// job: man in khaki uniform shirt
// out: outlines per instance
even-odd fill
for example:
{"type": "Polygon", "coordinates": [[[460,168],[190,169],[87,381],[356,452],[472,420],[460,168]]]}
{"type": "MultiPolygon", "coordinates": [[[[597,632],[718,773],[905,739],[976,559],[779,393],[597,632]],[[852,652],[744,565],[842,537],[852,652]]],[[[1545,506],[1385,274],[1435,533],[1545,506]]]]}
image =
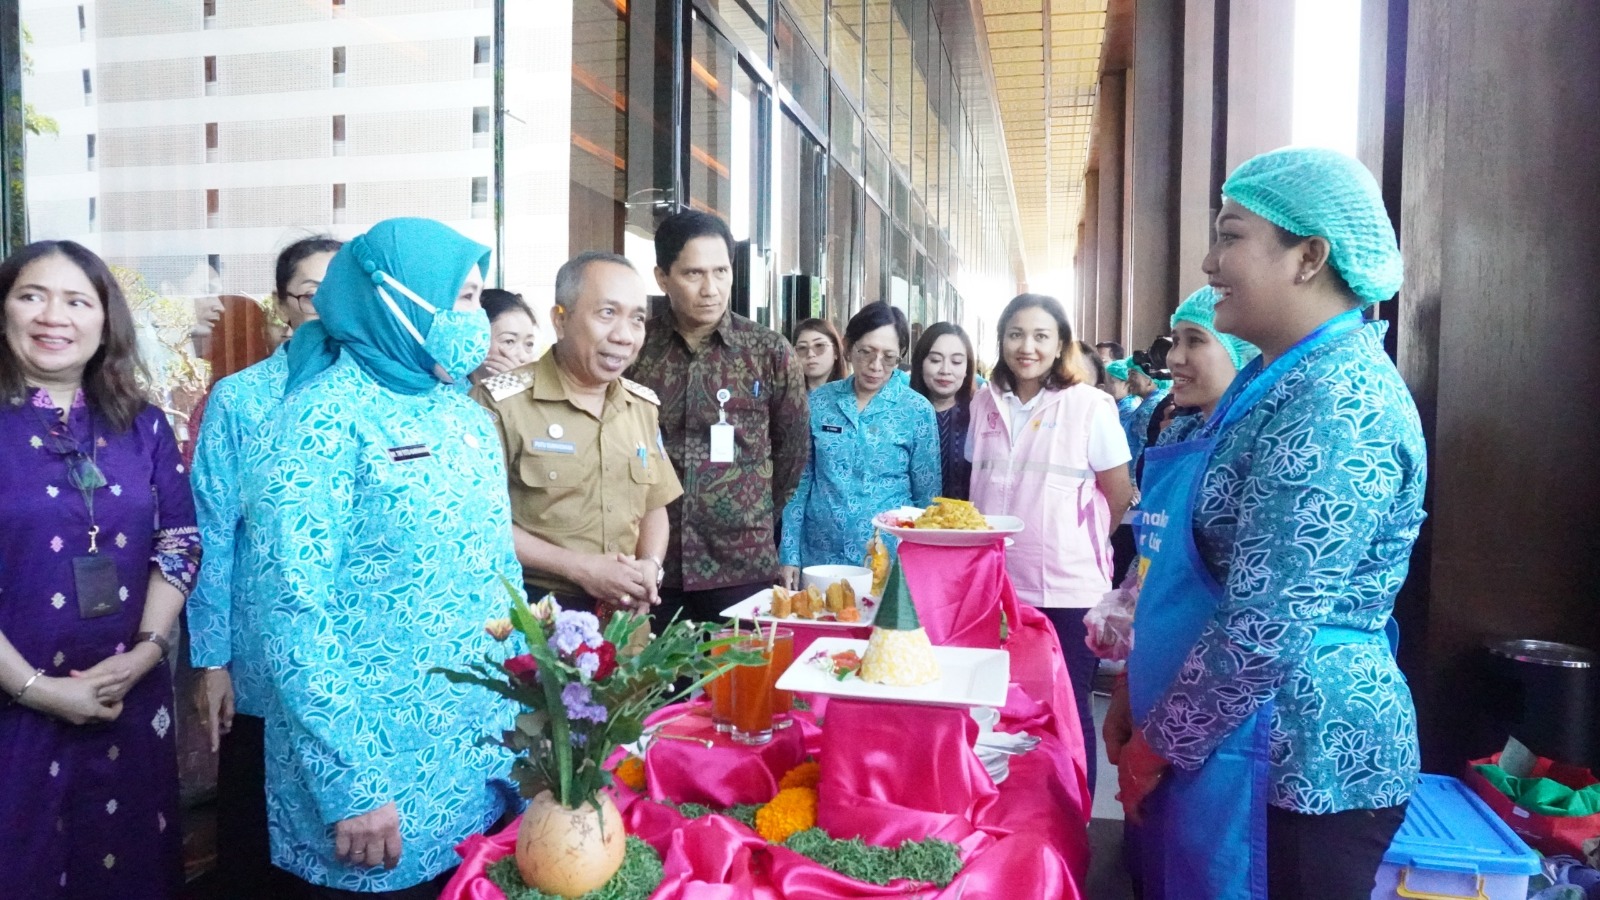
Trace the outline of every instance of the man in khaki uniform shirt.
{"type": "Polygon", "coordinates": [[[611,253],[584,253],[565,264],[557,274],[553,319],[559,339],[540,360],[482,381],[471,394],[495,416],[505,452],[516,550],[531,598],[550,592],[565,606],[603,612],[623,603],[644,611],[657,602],[668,532],[666,505],[683,493],[659,435],[656,396],[651,390],[621,377],[643,344],[648,303],[644,283],[627,259],[611,253]]]}

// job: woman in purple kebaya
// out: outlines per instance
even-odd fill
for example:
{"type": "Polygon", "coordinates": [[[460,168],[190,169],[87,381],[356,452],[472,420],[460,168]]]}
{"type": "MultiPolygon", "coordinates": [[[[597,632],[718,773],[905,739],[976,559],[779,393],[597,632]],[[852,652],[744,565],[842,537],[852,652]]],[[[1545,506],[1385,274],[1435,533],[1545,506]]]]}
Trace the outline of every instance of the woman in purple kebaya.
{"type": "Polygon", "coordinates": [[[188,480],[169,424],[138,388],[134,327],[128,305],[105,263],[78,243],[33,243],[0,264],[5,339],[0,342],[0,595],[0,833],[0,884],[10,900],[151,899],[175,897],[182,883],[172,678],[166,660],[169,636],[193,581],[200,553],[188,480]]]}

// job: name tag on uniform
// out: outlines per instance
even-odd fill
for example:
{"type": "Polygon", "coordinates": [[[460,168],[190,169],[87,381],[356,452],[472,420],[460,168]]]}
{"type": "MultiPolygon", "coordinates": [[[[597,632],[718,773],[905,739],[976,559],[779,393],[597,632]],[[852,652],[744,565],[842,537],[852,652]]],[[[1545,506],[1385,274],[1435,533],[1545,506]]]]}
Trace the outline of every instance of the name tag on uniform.
{"type": "Polygon", "coordinates": [[[392,462],[404,462],[431,457],[432,453],[425,444],[414,444],[390,448],[386,452],[392,462]]]}
{"type": "Polygon", "coordinates": [[[710,426],[709,453],[709,461],[713,463],[733,463],[735,454],[734,426],[725,422],[720,422],[710,426]]]}
{"type": "Polygon", "coordinates": [[[821,428],[823,432],[834,434],[839,434],[843,432],[842,426],[836,425],[822,425],[821,428]]]}
{"type": "Polygon", "coordinates": [[[575,444],[570,442],[535,439],[530,442],[533,450],[539,452],[570,454],[575,454],[575,444]]]}

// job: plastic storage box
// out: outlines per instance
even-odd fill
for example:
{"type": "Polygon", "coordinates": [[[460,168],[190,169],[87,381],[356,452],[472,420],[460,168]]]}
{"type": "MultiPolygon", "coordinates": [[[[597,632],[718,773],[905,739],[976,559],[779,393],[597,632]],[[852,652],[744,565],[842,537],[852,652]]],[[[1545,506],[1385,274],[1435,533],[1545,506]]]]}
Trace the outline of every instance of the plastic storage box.
{"type": "Polygon", "coordinates": [[[1525,900],[1530,877],[1540,872],[1539,857],[1461,781],[1453,777],[1423,774],[1403,821],[1378,871],[1372,896],[1376,900],[1395,898],[1421,900],[1525,900]]]}

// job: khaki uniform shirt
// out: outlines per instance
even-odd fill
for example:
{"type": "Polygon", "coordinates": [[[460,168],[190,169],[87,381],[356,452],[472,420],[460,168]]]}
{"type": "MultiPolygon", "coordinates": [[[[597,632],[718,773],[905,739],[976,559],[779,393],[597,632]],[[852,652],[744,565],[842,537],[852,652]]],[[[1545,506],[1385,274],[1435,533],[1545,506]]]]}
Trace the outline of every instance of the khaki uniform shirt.
{"type": "MultiPolygon", "coordinates": [[[[644,514],[678,498],[683,490],[660,440],[656,394],[642,386],[622,378],[609,387],[599,419],[569,401],[552,350],[536,362],[485,380],[472,390],[472,396],[493,413],[504,448],[513,523],[542,540],[576,552],[634,554],[644,514]]],[[[532,593],[584,594],[577,585],[549,573],[524,566],[524,580],[532,593]]]]}

